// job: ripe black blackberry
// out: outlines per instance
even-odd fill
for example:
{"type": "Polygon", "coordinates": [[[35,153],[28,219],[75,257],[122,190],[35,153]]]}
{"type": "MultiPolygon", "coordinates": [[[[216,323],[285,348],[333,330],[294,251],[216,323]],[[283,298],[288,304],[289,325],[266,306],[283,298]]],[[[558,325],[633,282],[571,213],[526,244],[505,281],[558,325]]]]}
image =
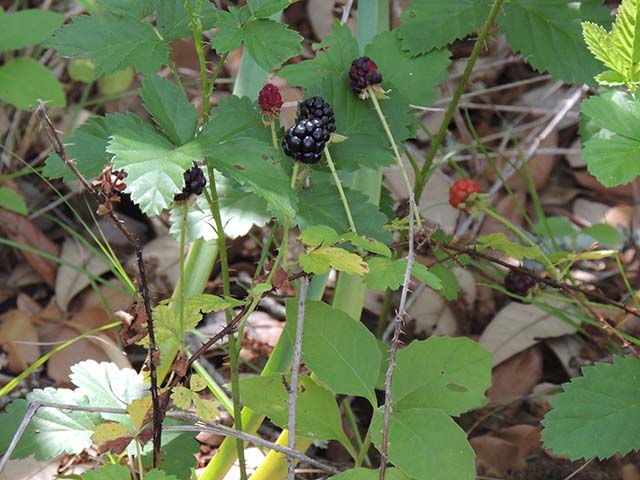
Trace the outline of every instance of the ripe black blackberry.
{"type": "Polygon", "coordinates": [[[202,169],[199,166],[195,165],[184,172],[183,176],[184,180],[184,185],[182,191],[179,193],[174,195],[174,201],[185,201],[192,195],[200,195],[203,191],[206,185],[206,178],[202,169]]]}
{"type": "Polygon", "coordinates": [[[323,127],[319,119],[303,119],[287,131],[283,139],[282,143],[285,154],[299,161],[310,164],[317,163],[321,158],[322,152],[331,134],[323,127]]]}
{"type": "Polygon", "coordinates": [[[533,287],[537,286],[537,281],[535,278],[524,272],[519,270],[510,270],[508,274],[505,277],[504,282],[504,286],[507,291],[518,296],[525,297],[533,287]]]}
{"type": "Polygon", "coordinates": [[[336,125],[335,116],[331,105],[319,96],[314,96],[300,103],[298,111],[298,120],[309,119],[316,119],[320,121],[323,128],[325,128],[330,133],[336,132],[336,125]]]}
{"type": "Polygon", "coordinates": [[[360,94],[370,86],[376,85],[382,83],[382,75],[378,72],[376,63],[368,57],[361,57],[353,60],[349,74],[350,86],[355,93],[360,94]]]}

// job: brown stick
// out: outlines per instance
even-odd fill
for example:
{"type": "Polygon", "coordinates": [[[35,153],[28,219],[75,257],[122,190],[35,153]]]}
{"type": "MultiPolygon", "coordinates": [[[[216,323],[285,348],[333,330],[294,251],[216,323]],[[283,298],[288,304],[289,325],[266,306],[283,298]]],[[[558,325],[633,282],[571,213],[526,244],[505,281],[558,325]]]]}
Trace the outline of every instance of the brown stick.
{"type": "MultiPolygon", "coordinates": [[[[112,210],[107,214],[117,228],[135,249],[140,278],[139,289],[139,294],[142,299],[147,317],[147,321],[149,337],[149,353],[148,366],[150,374],[152,403],[153,407],[153,425],[154,429],[153,442],[153,464],[155,468],[159,468],[161,461],[161,447],[163,412],[160,407],[160,402],[158,391],[156,364],[159,354],[156,342],[151,308],[149,300],[146,270],[143,258],[143,247],[136,237],[128,231],[122,220],[112,210]]],[[[51,142],[55,151],[65,164],[79,180],[83,186],[98,202],[102,202],[101,193],[94,188],[78,169],[74,161],[70,159],[62,142],[53,124],[47,114],[44,102],[40,101],[35,112],[39,119],[47,136],[51,142]]]]}

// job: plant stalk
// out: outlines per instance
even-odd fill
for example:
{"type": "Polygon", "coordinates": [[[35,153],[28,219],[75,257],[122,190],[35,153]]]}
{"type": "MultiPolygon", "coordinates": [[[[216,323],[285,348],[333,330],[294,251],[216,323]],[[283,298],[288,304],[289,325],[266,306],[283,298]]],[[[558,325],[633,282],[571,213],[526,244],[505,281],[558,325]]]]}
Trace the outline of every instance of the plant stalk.
{"type": "Polygon", "coordinates": [[[327,146],[324,147],[324,152],[326,160],[329,167],[340,196],[348,221],[351,230],[355,235],[357,232],[347,199],[343,189],[341,181],[337,174],[334,163],[333,162],[329,150],[327,146]]]}

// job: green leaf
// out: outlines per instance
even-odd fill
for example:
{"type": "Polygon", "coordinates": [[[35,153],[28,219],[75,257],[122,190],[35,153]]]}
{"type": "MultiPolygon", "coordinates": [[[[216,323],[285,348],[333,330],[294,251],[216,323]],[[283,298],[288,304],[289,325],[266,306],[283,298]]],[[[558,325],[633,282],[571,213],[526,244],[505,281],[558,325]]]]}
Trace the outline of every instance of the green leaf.
{"type": "Polygon", "coordinates": [[[491,355],[478,343],[467,338],[432,337],[424,341],[414,341],[407,347],[398,352],[392,387],[392,396],[395,408],[400,409],[423,408],[438,408],[451,415],[457,415],[486,404],[484,392],[491,386],[491,355]]]}
{"type": "Polygon", "coordinates": [[[613,226],[606,224],[596,224],[583,229],[580,233],[581,235],[585,235],[592,238],[594,241],[598,242],[603,246],[617,247],[621,245],[622,239],[621,233],[613,226]]]}
{"type": "MultiPolygon", "coordinates": [[[[96,470],[89,470],[81,474],[80,477],[83,480],[130,480],[131,476],[129,469],[122,465],[105,465],[96,470]]],[[[148,474],[145,474],[146,479],[148,474]]]]}
{"type": "Polygon", "coordinates": [[[190,408],[194,394],[190,389],[180,386],[176,386],[171,394],[171,399],[178,408],[183,410],[187,410],[190,408]]]}
{"type": "Polygon", "coordinates": [[[181,146],[194,138],[198,127],[198,113],[188,99],[184,91],[178,86],[166,79],[154,75],[143,78],[141,93],[145,108],[152,116],[159,127],[163,129],[168,138],[176,145],[181,146]]]}
{"type": "Polygon", "coordinates": [[[382,257],[373,257],[368,260],[369,271],[365,277],[364,282],[368,288],[379,291],[383,291],[388,288],[392,290],[398,289],[403,282],[407,264],[407,259],[394,259],[382,257]]]}
{"type": "Polygon", "coordinates": [[[578,2],[559,2],[555,0],[513,0],[505,3],[503,12],[498,19],[499,24],[513,50],[521,52],[529,64],[540,71],[547,71],[557,78],[569,82],[594,84],[593,77],[602,70],[602,65],[591,56],[583,41],[581,21],[591,21],[607,25],[611,22],[609,10],[603,6],[601,0],[585,0],[578,2]]]}
{"type": "Polygon", "coordinates": [[[401,25],[399,29],[399,35],[401,39],[403,48],[411,55],[419,55],[430,51],[435,48],[443,47],[457,39],[465,36],[481,25],[488,15],[489,11],[489,3],[485,0],[451,0],[444,2],[437,0],[412,0],[407,8],[403,12],[401,25]]]}
{"type": "Polygon", "coordinates": [[[150,24],[127,16],[120,16],[107,13],[76,17],[72,23],[59,29],[47,43],[48,47],[58,49],[63,56],[73,57],[78,56],[88,56],[93,60],[96,66],[96,75],[111,73],[122,70],[131,65],[141,72],[146,73],[153,73],[157,71],[168,62],[168,48],[159,38],[150,24]]]}
{"type": "MultiPolygon", "coordinates": [[[[466,439],[465,433],[443,410],[424,408],[393,411],[390,415],[388,452],[389,460],[409,477],[417,479],[460,480],[475,480],[474,452],[466,439]],[[416,456],[416,448],[425,453],[416,456]]],[[[383,418],[383,409],[376,410],[370,429],[373,441],[377,448],[380,449],[383,418]]]]}
{"type": "Polygon", "coordinates": [[[583,376],[575,378],[563,387],[564,391],[551,402],[552,409],[543,420],[544,429],[541,434],[546,448],[551,448],[556,454],[567,455],[572,460],[595,457],[602,459],[609,458],[617,453],[624,455],[632,450],[636,450],[640,444],[640,434],[636,427],[640,419],[640,388],[636,380],[640,374],[640,360],[630,356],[614,356],[613,364],[599,363],[582,369],[583,376]]]}
{"type": "MultiPolygon", "coordinates": [[[[221,218],[227,238],[234,239],[247,234],[254,225],[261,226],[265,225],[272,216],[269,212],[267,202],[247,187],[243,187],[233,180],[216,173],[216,183],[220,201],[221,218]]],[[[215,222],[205,198],[201,196],[197,200],[195,204],[190,206],[187,215],[186,240],[191,241],[201,238],[208,240],[216,240],[215,222]]],[[[179,206],[171,209],[170,216],[171,225],[170,233],[174,238],[179,239],[183,213],[183,207],[179,206]]]]}
{"type": "MultiPolygon", "coordinates": [[[[74,160],[79,171],[86,179],[91,179],[99,175],[108,163],[106,150],[111,128],[116,128],[125,115],[109,115],[105,117],[93,117],[86,123],[75,130],[72,137],[65,139],[67,153],[70,159],[74,160]]],[[[67,167],[57,154],[53,153],[47,158],[42,174],[51,179],[62,178],[66,181],[75,180],[76,178],[72,171],[67,167]]]]}
{"type": "Polygon", "coordinates": [[[221,99],[217,107],[213,109],[212,114],[213,119],[204,125],[202,131],[198,136],[198,141],[202,144],[202,148],[205,150],[219,143],[239,135],[245,136],[253,129],[259,127],[263,128],[260,113],[253,102],[248,97],[239,97],[232,94],[221,99]]]}
{"type": "MultiPolygon", "coordinates": [[[[327,225],[340,234],[346,233],[350,230],[348,221],[336,187],[330,175],[322,172],[314,172],[311,181],[311,187],[302,189],[298,193],[299,198],[297,214],[295,220],[302,231],[314,225],[327,225]]],[[[345,192],[358,233],[389,244],[392,240],[391,234],[383,229],[387,221],[387,217],[361,193],[345,188],[345,192]]]]}
{"type": "MultiPolygon", "coordinates": [[[[164,480],[185,479],[191,478],[191,470],[197,466],[194,456],[199,451],[200,445],[195,439],[195,434],[192,432],[169,432],[163,431],[162,436],[162,445],[164,454],[162,461],[162,468],[165,473],[171,476],[164,480]]],[[[152,443],[148,442],[144,448],[142,457],[144,466],[150,468],[152,464],[153,454],[152,443]]],[[[178,425],[186,425],[182,423],[168,417],[163,424],[167,426],[178,425]]],[[[159,474],[152,474],[153,470],[145,474],[145,480],[150,475],[161,475],[159,474]]]]}
{"type": "Polygon", "coordinates": [[[204,294],[204,293],[184,298],[183,303],[185,308],[197,311],[200,311],[204,313],[221,311],[231,307],[237,307],[246,304],[246,301],[238,300],[229,297],[225,298],[210,294],[204,294]]]}
{"type": "Polygon", "coordinates": [[[31,107],[36,107],[38,98],[53,106],[65,106],[65,95],[61,85],[52,72],[32,58],[20,58],[8,62],[0,67],[0,99],[26,111],[31,107]]]}
{"type": "MultiPolygon", "coordinates": [[[[356,467],[344,471],[337,475],[329,478],[332,480],[377,480],[379,477],[379,470],[368,469],[360,467],[356,467]]],[[[387,468],[385,474],[385,478],[389,480],[410,480],[398,468],[387,468]]]]}
{"type": "Polygon", "coordinates": [[[325,225],[316,225],[308,228],[301,232],[300,239],[305,245],[313,247],[318,246],[325,246],[332,245],[338,241],[340,237],[335,230],[325,225]]]}
{"type": "Polygon", "coordinates": [[[350,243],[354,246],[354,247],[389,258],[392,254],[390,249],[383,243],[372,238],[354,234],[353,232],[348,232],[340,238],[350,243]]]}
{"type": "Polygon", "coordinates": [[[489,248],[499,250],[505,253],[505,255],[521,260],[525,258],[534,259],[540,259],[544,257],[544,255],[539,246],[526,246],[513,242],[503,233],[492,233],[481,237],[477,240],[481,243],[481,249],[489,248]]]}
{"type": "Polygon", "coordinates": [[[182,190],[183,182],[183,174],[194,162],[202,158],[200,146],[196,140],[177,148],[168,140],[157,132],[152,125],[132,114],[121,117],[123,122],[113,134],[106,150],[114,155],[113,160],[114,169],[123,169],[127,174],[126,191],[145,214],[152,216],[157,215],[173,201],[173,196],[182,190]]]}
{"type": "MultiPolygon", "coordinates": [[[[25,458],[31,455],[35,456],[36,460],[47,460],[63,453],[78,454],[92,444],[91,436],[96,425],[101,424],[101,418],[99,414],[89,412],[61,410],[54,408],[42,407],[32,419],[25,433],[14,451],[12,458],[25,458]]],[[[80,392],[67,389],[59,389],[48,388],[34,390],[27,395],[27,401],[32,402],[39,401],[84,406],[95,406],[80,392]]]]}
{"type": "Polygon", "coordinates": [[[250,13],[246,7],[239,9],[232,7],[226,12],[220,10],[216,25],[218,30],[211,43],[213,48],[220,53],[232,51],[239,48],[242,43],[259,66],[268,71],[278,66],[290,58],[301,53],[302,49],[301,43],[302,37],[282,23],[267,19],[250,19],[250,13]]]}
{"type": "MultiPolygon", "coordinates": [[[[299,381],[299,390],[297,398],[297,431],[300,435],[319,440],[335,439],[344,442],[348,442],[342,428],[340,414],[333,394],[307,376],[300,376],[299,381]]],[[[288,422],[288,394],[283,382],[283,376],[279,374],[260,376],[240,379],[240,386],[241,398],[244,405],[270,418],[273,423],[283,428],[287,428],[288,422]]]]}
{"type": "Polygon", "coordinates": [[[28,215],[28,208],[24,200],[21,195],[17,192],[9,188],[5,187],[0,187],[0,209],[3,209],[13,211],[23,215],[28,215]]]}
{"type": "Polygon", "coordinates": [[[420,281],[430,287],[434,290],[440,292],[445,288],[442,281],[439,276],[435,274],[428,268],[424,265],[416,262],[413,267],[412,271],[412,275],[420,281]]]}
{"type": "MultiPolygon", "coordinates": [[[[168,475],[164,470],[153,469],[145,474],[145,480],[178,480],[178,477],[172,475],[168,475]]],[[[187,478],[185,476],[181,478],[187,478]]]]}
{"type": "MultiPolygon", "coordinates": [[[[158,0],[98,0],[98,3],[104,7],[109,11],[118,15],[129,16],[139,19],[149,16],[155,9],[158,2],[158,0]]],[[[160,3],[162,3],[166,0],[161,0],[160,3]]]]}
{"type": "Polygon", "coordinates": [[[592,122],[592,127],[598,128],[583,144],[583,156],[588,165],[589,172],[597,178],[604,186],[611,187],[627,183],[635,179],[640,173],[640,102],[630,95],[619,91],[610,91],[591,97],[582,103],[581,112],[583,119],[592,122]]]}
{"type": "Polygon", "coordinates": [[[39,9],[27,9],[8,14],[0,15],[0,50],[11,50],[20,49],[43,41],[49,38],[53,33],[64,21],[64,15],[59,14],[51,11],[39,9]]]}
{"type": "MultiPolygon", "coordinates": [[[[148,384],[144,381],[144,376],[131,369],[121,369],[114,363],[103,362],[99,363],[93,360],[86,360],[72,366],[70,378],[72,383],[77,386],[76,392],[85,396],[90,404],[95,407],[118,408],[124,408],[134,400],[140,399],[148,393],[148,384]]],[[[132,426],[127,415],[108,413],[102,413],[102,417],[132,426]]]]}
{"type": "MultiPolygon", "coordinates": [[[[306,366],[313,372],[322,383],[337,393],[365,397],[375,407],[377,403],[374,390],[378,377],[381,355],[375,336],[360,322],[353,319],[347,314],[320,301],[307,301],[303,334],[303,353],[306,366]]],[[[290,335],[294,335],[297,318],[297,302],[289,299],[286,303],[288,321],[293,324],[287,331],[290,335]]],[[[289,341],[295,342],[292,336],[289,341]]]]}
{"type": "Polygon", "coordinates": [[[459,283],[454,273],[446,266],[441,264],[437,264],[429,267],[429,272],[435,275],[440,281],[442,285],[442,289],[438,290],[446,300],[451,301],[457,299],[460,289],[459,283]]]}
{"type": "MultiPolygon", "coordinates": [[[[160,33],[165,41],[172,41],[192,36],[189,17],[184,0],[163,0],[159,2],[156,14],[156,25],[160,33]]],[[[206,1],[201,3],[201,9],[200,14],[203,30],[210,30],[214,26],[218,16],[218,12],[215,6],[212,2],[206,1]]],[[[190,0],[194,13],[196,10],[196,0],[190,0]]]]}
{"type": "Polygon", "coordinates": [[[361,276],[365,274],[367,270],[367,265],[359,255],[348,252],[341,248],[329,247],[310,248],[307,253],[304,253],[299,256],[299,263],[301,268],[307,273],[322,274],[327,273],[330,267],[338,271],[361,276]]]}
{"type": "Polygon", "coordinates": [[[250,186],[256,193],[264,198],[272,207],[286,215],[291,216],[295,214],[296,199],[295,194],[290,186],[290,179],[281,166],[282,153],[266,143],[260,142],[252,138],[246,138],[238,137],[213,146],[206,150],[205,154],[210,166],[222,172],[228,177],[232,178],[242,185],[250,186]]]}
{"type": "Polygon", "coordinates": [[[248,0],[247,3],[248,6],[254,16],[260,18],[265,18],[269,17],[274,14],[279,12],[295,1],[296,0],[248,0]]]}
{"type": "MultiPolygon", "coordinates": [[[[153,310],[156,339],[159,344],[166,340],[172,340],[179,342],[183,340],[179,337],[180,330],[179,326],[180,318],[169,305],[158,305],[153,310]]],[[[187,332],[193,330],[202,319],[202,314],[199,309],[195,306],[185,304],[183,315],[183,325],[182,332],[187,332]]],[[[148,347],[148,337],[144,338],[143,345],[148,347]]]]}
{"type": "Polygon", "coordinates": [[[371,44],[365,48],[365,54],[374,60],[378,66],[378,70],[383,74],[383,87],[388,84],[392,85],[391,97],[396,94],[395,88],[411,103],[426,106],[431,105],[437,98],[436,86],[447,79],[447,68],[450,63],[448,50],[435,50],[419,56],[410,57],[403,50],[396,30],[383,32],[376,36],[371,44]]]}
{"type": "MultiPolygon", "coordinates": [[[[28,406],[28,402],[24,399],[19,399],[11,402],[7,405],[3,413],[0,414],[0,422],[2,422],[3,427],[0,431],[0,452],[6,452],[7,449],[14,435],[18,429],[22,420],[27,412],[28,406]]],[[[11,456],[15,458],[15,454],[11,456]]]]}

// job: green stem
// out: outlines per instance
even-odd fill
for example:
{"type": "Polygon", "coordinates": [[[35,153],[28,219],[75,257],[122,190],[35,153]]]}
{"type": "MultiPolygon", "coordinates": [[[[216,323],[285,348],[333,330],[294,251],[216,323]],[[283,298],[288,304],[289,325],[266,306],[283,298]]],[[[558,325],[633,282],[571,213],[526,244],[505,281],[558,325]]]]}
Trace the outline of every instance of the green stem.
{"type": "Polygon", "coordinates": [[[502,0],[494,0],[489,14],[476,41],[462,76],[434,139],[431,143],[430,149],[425,162],[415,182],[415,198],[420,199],[426,185],[426,179],[427,173],[434,160],[436,153],[446,134],[449,125],[457,108],[459,102],[464,92],[465,87],[471,76],[473,69],[485,42],[500,10],[502,4],[502,0]]]}
{"type": "Polygon", "coordinates": [[[368,455],[368,451],[371,444],[371,433],[369,428],[363,441],[363,445],[360,450],[356,459],[355,466],[359,467],[365,462],[367,466],[371,466],[371,462],[368,455]]]}
{"type": "Polygon", "coordinates": [[[364,450],[365,445],[359,431],[356,418],[350,404],[351,398],[347,397],[343,401],[342,403],[347,421],[351,430],[352,430],[356,446],[358,449],[358,454],[356,457],[356,466],[360,466],[362,464],[362,460],[358,464],[358,460],[362,456],[367,466],[371,466],[371,461],[366,454],[366,450],[364,450]]]}
{"type": "Polygon", "coordinates": [[[328,148],[329,147],[325,146],[324,151],[325,157],[338,190],[349,224],[351,230],[354,234],[358,234],[352,216],[347,199],[344,192],[340,178],[338,176],[328,148]]]}
{"type": "Polygon", "coordinates": [[[189,18],[194,41],[194,44],[199,62],[200,72],[202,114],[202,119],[205,124],[209,118],[208,99],[207,93],[208,91],[208,85],[206,61],[202,38],[202,27],[200,15],[201,0],[196,0],[196,12],[194,13],[190,0],[185,0],[185,5],[189,18]]]}
{"type": "Polygon", "coordinates": [[[388,324],[389,313],[390,311],[393,298],[393,290],[386,288],[383,301],[381,308],[381,313],[380,313],[376,330],[376,338],[381,339],[383,336],[388,324]]]}
{"type": "Polygon", "coordinates": [[[205,381],[209,389],[229,414],[233,414],[233,403],[223,388],[211,376],[202,364],[197,359],[193,364],[194,369],[205,381]]]}
{"type": "MultiPolygon", "coordinates": [[[[215,180],[214,170],[211,166],[207,167],[209,183],[209,192],[204,191],[213,217],[216,225],[223,289],[224,296],[230,296],[229,266],[226,248],[226,238],[219,208],[219,200],[215,180]]],[[[230,371],[231,375],[233,410],[235,428],[243,432],[242,423],[239,382],[238,355],[238,347],[233,330],[228,336],[230,371]]],[[[236,445],[238,458],[240,466],[240,474],[241,480],[247,480],[246,465],[244,454],[244,446],[242,440],[236,438],[236,445]]],[[[231,309],[227,308],[225,312],[227,324],[231,323],[233,316],[231,309]]]]}
{"type": "MultiPolygon", "coordinates": [[[[367,91],[376,111],[392,149],[394,157],[402,175],[405,186],[409,195],[413,194],[413,189],[401,157],[399,150],[384,114],[381,108],[375,92],[372,87],[368,87],[367,91]]],[[[417,201],[414,196],[414,212],[417,228],[421,230],[422,224],[419,211],[417,207],[417,201]]]]}
{"type": "MultiPolygon", "coordinates": [[[[185,202],[182,206],[182,222],[180,226],[179,266],[180,278],[184,278],[185,262],[185,244],[187,224],[188,206],[185,202]]],[[[179,319],[178,328],[179,348],[181,349],[185,347],[185,338],[184,303],[184,282],[181,282],[178,289],[179,307],[179,319]]]]}

